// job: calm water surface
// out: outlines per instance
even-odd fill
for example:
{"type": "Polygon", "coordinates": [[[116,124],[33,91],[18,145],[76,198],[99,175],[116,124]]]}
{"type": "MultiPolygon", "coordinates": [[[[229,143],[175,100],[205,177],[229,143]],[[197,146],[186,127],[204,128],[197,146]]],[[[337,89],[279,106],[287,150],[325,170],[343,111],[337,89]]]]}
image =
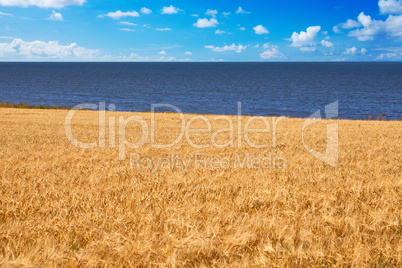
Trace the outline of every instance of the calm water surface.
{"type": "Polygon", "coordinates": [[[324,106],[339,100],[339,118],[365,119],[370,115],[386,114],[388,120],[402,117],[402,63],[0,63],[0,102],[19,103],[27,102],[34,105],[54,105],[71,107],[81,103],[104,101],[108,104],[115,104],[118,111],[149,111],[153,103],[167,103],[176,106],[186,113],[221,114],[237,114],[237,102],[242,102],[242,112],[253,115],[275,115],[301,117],[307,117],[319,109],[323,110],[324,106]]]}

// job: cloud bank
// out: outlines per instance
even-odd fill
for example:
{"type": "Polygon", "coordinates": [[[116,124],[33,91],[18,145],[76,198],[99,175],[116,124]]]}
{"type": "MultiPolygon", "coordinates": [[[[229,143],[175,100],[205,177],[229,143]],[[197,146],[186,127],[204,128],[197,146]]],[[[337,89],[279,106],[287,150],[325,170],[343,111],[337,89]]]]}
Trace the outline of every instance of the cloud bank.
{"type": "Polygon", "coordinates": [[[54,8],[58,9],[63,8],[67,6],[81,6],[87,1],[85,0],[0,0],[0,5],[2,6],[19,7],[24,7],[34,6],[42,8],[54,8]]]}
{"type": "Polygon", "coordinates": [[[57,41],[51,41],[47,42],[39,41],[27,42],[20,39],[15,39],[10,43],[0,43],[0,57],[12,57],[19,56],[26,59],[44,59],[67,60],[90,60],[95,58],[99,54],[99,50],[86,49],[86,48],[78,46],[77,42],[66,46],[62,45],[57,41]]]}
{"type": "Polygon", "coordinates": [[[226,45],[222,47],[216,47],[209,45],[210,46],[205,46],[205,48],[210,49],[215,52],[219,52],[234,51],[237,53],[240,53],[248,47],[249,46],[244,46],[240,44],[239,45],[235,45],[234,42],[231,46],[226,45]]]}
{"type": "Polygon", "coordinates": [[[300,50],[305,51],[311,51],[313,50],[312,46],[316,46],[314,40],[321,28],[320,26],[311,26],[306,29],[306,31],[301,31],[300,33],[294,32],[289,40],[292,41],[291,47],[300,47],[300,50]],[[311,48],[306,48],[309,47],[311,48]]]}
{"type": "Polygon", "coordinates": [[[258,25],[256,26],[252,29],[256,32],[255,33],[260,35],[264,34],[268,34],[270,32],[262,25],[258,25]]]}
{"type": "Polygon", "coordinates": [[[207,18],[202,18],[204,19],[198,19],[196,23],[193,24],[194,27],[201,28],[215,27],[220,23],[214,18],[212,18],[208,20],[207,18]]]}
{"type": "Polygon", "coordinates": [[[171,5],[168,7],[163,7],[161,15],[162,14],[176,14],[180,11],[181,11],[180,9],[171,5]]]}
{"type": "Polygon", "coordinates": [[[110,12],[106,14],[99,15],[98,17],[100,18],[109,17],[117,20],[123,17],[138,17],[140,16],[138,12],[134,11],[131,11],[123,12],[120,10],[119,10],[115,12],[110,12]]]}

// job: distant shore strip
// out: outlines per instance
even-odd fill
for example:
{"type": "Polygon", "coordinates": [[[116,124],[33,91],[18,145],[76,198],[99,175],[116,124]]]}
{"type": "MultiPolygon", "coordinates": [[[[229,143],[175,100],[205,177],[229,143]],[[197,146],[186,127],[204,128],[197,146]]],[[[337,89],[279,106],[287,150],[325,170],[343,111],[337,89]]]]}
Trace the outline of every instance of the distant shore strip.
{"type": "MultiPolygon", "coordinates": [[[[26,102],[16,104],[4,102],[0,102],[0,108],[7,108],[28,109],[40,109],[61,110],[68,110],[74,108],[72,107],[68,107],[53,105],[55,106],[43,105],[32,105],[26,102]]],[[[377,116],[369,114],[367,118],[363,118],[360,120],[364,120],[393,121],[400,121],[402,120],[402,116],[400,116],[396,119],[387,119],[387,116],[383,114],[378,114],[377,116]]],[[[354,119],[343,118],[339,118],[342,119],[348,120],[352,120],[354,119]]],[[[119,111],[122,112],[131,112],[129,111],[119,111]]],[[[247,114],[244,116],[253,116],[247,114]]],[[[137,111],[135,112],[139,112],[141,111],[137,111]]],[[[272,116],[268,116],[266,117],[270,117],[272,116]]],[[[142,111],[145,112],[147,111],[142,111]]],[[[299,117],[294,117],[297,118],[299,117]]]]}

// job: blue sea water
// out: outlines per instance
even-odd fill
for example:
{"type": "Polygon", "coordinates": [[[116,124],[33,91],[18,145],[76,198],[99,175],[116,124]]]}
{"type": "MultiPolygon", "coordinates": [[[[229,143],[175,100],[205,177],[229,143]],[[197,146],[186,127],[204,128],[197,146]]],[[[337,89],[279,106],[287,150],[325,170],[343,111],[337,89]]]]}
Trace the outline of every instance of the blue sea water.
{"type": "Polygon", "coordinates": [[[400,119],[402,115],[402,63],[0,63],[0,102],[19,103],[26,102],[33,105],[55,105],[69,107],[88,102],[95,103],[103,101],[107,104],[115,104],[118,111],[150,111],[151,104],[164,103],[174,105],[186,113],[219,114],[238,114],[237,103],[241,101],[243,114],[268,116],[272,115],[302,117],[307,117],[316,111],[335,101],[339,101],[339,118],[358,119],[366,119],[370,113],[374,117],[380,114],[386,115],[386,119],[400,119]]]}

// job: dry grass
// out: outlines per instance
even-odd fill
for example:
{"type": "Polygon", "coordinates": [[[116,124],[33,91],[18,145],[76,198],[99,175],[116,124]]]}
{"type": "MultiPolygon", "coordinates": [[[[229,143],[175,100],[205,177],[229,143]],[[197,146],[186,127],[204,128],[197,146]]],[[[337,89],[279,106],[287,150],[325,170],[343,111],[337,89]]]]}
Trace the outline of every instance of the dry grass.
{"type": "Polygon", "coordinates": [[[0,102],[0,108],[10,108],[29,109],[47,109],[56,110],[63,109],[65,110],[69,108],[62,107],[56,106],[58,105],[53,106],[35,105],[31,105],[27,103],[22,103],[16,104],[0,102]]]}
{"type": "MultiPolygon", "coordinates": [[[[67,110],[28,110],[3,108],[0,112],[0,266],[141,266],[168,267],[199,266],[308,267],[354,266],[397,267],[402,266],[402,139],[402,121],[339,121],[340,137],[340,158],[338,168],[328,167],[304,151],[300,138],[303,119],[286,119],[278,125],[278,148],[254,149],[248,147],[219,149],[193,149],[184,141],[170,150],[156,150],[147,145],[140,149],[127,151],[151,157],[168,155],[172,152],[180,156],[193,157],[196,151],[207,156],[232,157],[236,154],[265,155],[270,152],[286,159],[286,169],[234,169],[191,168],[185,172],[179,169],[162,169],[155,172],[143,169],[131,168],[129,160],[118,162],[118,150],[113,148],[80,149],[71,145],[65,137],[63,124],[67,110]]],[[[93,141],[97,139],[97,113],[89,111],[81,111],[74,120],[74,134],[82,140],[93,141]]],[[[178,128],[175,114],[158,114],[158,141],[170,140],[178,128]]],[[[307,131],[307,143],[321,150],[325,149],[325,124],[320,123],[307,131]]],[[[191,134],[194,141],[208,140],[208,134],[191,134]]],[[[272,139],[269,133],[264,136],[255,134],[253,139],[260,142],[272,139]]],[[[131,124],[126,132],[131,134],[140,130],[131,124]]],[[[127,117],[133,114],[116,113],[127,117]]],[[[136,114],[148,118],[150,114],[136,114]]],[[[222,134],[219,140],[226,141],[222,134]]],[[[216,123],[213,128],[222,127],[216,123]]]]}

